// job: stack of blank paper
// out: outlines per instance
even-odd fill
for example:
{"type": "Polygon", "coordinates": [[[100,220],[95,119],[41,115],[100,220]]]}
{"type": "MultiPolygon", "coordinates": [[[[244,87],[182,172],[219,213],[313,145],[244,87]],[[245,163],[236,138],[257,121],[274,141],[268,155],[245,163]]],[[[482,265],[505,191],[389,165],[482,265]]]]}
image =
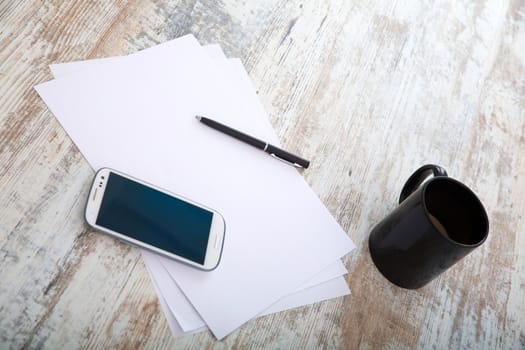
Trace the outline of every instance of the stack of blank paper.
{"type": "Polygon", "coordinates": [[[226,58],[218,45],[200,46],[193,36],[188,35],[128,56],[51,65],[55,79],[35,88],[93,168],[111,167],[216,209],[224,216],[226,223],[225,243],[220,266],[211,272],[201,271],[146,251],[142,254],[173,334],[177,336],[210,329],[219,340],[254,317],[349,294],[349,290],[343,276],[347,271],[339,259],[355,247],[352,242],[294,168],[271,158],[267,154],[204,126],[195,119],[196,114],[210,117],[256,137],[278,145],[278,141],[244,69],[239,60],[226,58]]]}

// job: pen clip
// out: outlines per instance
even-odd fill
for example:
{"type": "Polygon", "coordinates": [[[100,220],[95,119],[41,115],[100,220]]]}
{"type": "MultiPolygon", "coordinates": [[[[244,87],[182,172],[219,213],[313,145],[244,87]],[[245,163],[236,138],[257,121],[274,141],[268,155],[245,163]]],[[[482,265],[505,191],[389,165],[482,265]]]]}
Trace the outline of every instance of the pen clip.
{"type": "Polygon", "coordinates": [[[303,168],[302,166],[296,163],[293,163],[284,159],[280,158],[280,157],[273,153],[269,153],[270,156],[274,157],[274,158],[283,162],[289,165],[291,165],[297,168],[303,168]]]}

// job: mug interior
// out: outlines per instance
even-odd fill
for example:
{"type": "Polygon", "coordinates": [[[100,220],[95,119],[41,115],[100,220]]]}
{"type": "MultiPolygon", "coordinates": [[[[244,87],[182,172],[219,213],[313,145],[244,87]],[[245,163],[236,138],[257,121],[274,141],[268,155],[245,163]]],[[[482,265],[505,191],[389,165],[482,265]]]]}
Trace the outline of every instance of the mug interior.
{"type": "Polygon", "coordinates": [[[424,194],[425,205],[431,221],[436,229],[454,242],[466,245],[474,245],[481,244],[487,236],[488,230],[488,219],[485,211],[481,203],[474,193],[464,185],[456,181],[446,177],[438,177],[428,182],[424,194]]]}

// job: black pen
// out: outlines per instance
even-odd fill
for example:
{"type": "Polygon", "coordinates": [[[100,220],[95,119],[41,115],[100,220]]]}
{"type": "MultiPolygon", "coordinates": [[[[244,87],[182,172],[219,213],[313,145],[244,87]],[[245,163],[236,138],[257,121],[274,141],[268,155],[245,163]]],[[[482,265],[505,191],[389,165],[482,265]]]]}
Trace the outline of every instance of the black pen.
{"type": "Polygon", "coordinates": [[[251,136],[227,126],[211,119],[200,116],[195,117],[202,123],[214,129],[224,133],[232,137],[249,144],[267,153],[276,158],[296,167],[308,168],[310,162],[300,157],[251,136]]]}

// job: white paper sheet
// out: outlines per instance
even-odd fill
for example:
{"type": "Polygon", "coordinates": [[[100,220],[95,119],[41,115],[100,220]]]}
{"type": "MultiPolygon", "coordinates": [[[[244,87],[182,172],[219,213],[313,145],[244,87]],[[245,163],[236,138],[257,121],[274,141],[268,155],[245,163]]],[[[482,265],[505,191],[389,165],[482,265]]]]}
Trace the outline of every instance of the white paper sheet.
{"type": "MultiPolygon", "coordinates": [[[[206,324],[191,305],[190,303],[181,303],[185,298],[182,292],[172,280],[169,274],[163,267],[157,255],[145,250],[141,250],[149,272],[162,295],[158,295],[164,299],[170,312],[177,321],[178,326],[182,332],[192,332],[197,329],[204,330],[208,329],[206,324]],[[180,320],[184,320],[186,325],[184,328],[180,320]],[[155,271],[155,278],[153,278],[153,271],[155,271]],[[172,305],[176,307],[175,310],[172,305]]],[[[346,272],[333,268],[339,265],[330,265],[332,278],[327,274],[328,270],[323,270],[322,278],[304,285],[297,291],[289,295],[284,297],[258,315],[260,316],[283,311],[302,306],[350,294],[350,291],[342,275],[346,272]]],[[[174,334],[177,336],[183,334],[174,334]]]]}
{"type": "MultiPolygon", "coordinates": [[[[159,303],[163,312],[165,316],[169,327],[174,337],[179,337],[196,333],[208,330],[207,326],[195,329],[191,331],[183,331],[182,329],[173,315],[170,310],[166,300],[165,299],[162,294],[159,286],[153,278],[152,279],[153,285],[159,300],[159,303]]],[[[148,267],[148,271],[151,277],[151,271],[148,267]]]]}
{"type": "Polygon", "coordinates": [[[36,89],[94,168],[111,166],[220,210],[227,220],[227,231],[221,265],[212,272],[203,272],[169,261],[163,262],[172,276],[218,338],[223,337],[274,303],[281,297],[292,292],[313,275],[355,247],[297,172],[289,166],[269,159],[266,154],[200,125],[193,117],[198,114],[207,115],[260,138],[275,140],[275,135],[261,129],[257,122],[263,116],[246,114],[252,110],[241,101],[236,101],[226,76],[222,76],[193,37],[187,36],[158,46],[147,54],[127,56],[114,64],[110,62],[102,67],[79,72],[67,77],[39,85],[36,89]]]}
{"type": "MultiPolygon", "coordinates": [[[[292,302],[287,302],[288,307],[299,307],[311,304],[311,300],[316,298],[319,293],[323,293],[329,299],[345,296],[351,293],[344,278],[339,277],[322,283],[314,287],[301,291],[301,298],[294,298],[292,302]]],[[[162,294],[159,285],[152,279],[155,290],[159,298],[159,302],[164,313],[170,329],[174,337],[179,337],[189,335],[208,330],[208,327],[204,326],[188,331],[183,330],[171,312],[168,303],[162,294]]],[[[281,311],[278,302],[269,308],[262,314],[257,316],[266,315],[281,311]]],[[[147,271],[151,274],[151,269],[147,271]]]]}
{"type": "MultiPolygon", "coordinates": [[[[186,332],[198,329],[207,329],[204,321],[166,271],[154,254],[148,254],[144,251],[143,257],[151,277],[161,294],[159,298],[163,299],[182,330],[186,332]]],[[[327,294],[325,286],[313,287],[317,285],[344,275],[347,271],[343,264],[338,260],[326,268],[298,289],[295,293],[283,298],[272,306],[272,312],[287,310],[302,304],[310,304],[331,298],[335,295],[339,296],[340,291],[334,290],[327,294]],[[301,290],[309,289],[307,293],[301,293],[301,290]]],[[[215,60],[221,68],[229,70],[229,74],[234,86],[237,90],[237,98],[245,100],[253,100],[252,104],[258,108],[262,109],[248,76],[239,59],[227,59],[219,45],[204,45],[207,54],[215,60]]],[[[101,59],[54,64],[51,66],[54,77],[59,78],[78,71],[101,64],[118,58],[101,59]]],[[[268,309],[261,314],[269,314],[268,309]]],[[[268,123],[267,127],[271,128],[268,123]]]]}
{"type": "MultiPolygon", "coordinates": [[[[183,331],[190,331],[207,325],[197,312],[187,300],[182,292],[171,278],[169,274],[163,267],[156,254],[143,250],[143,256],[150,272],[155,271],[154,279],[162,292],[163,297],[167,302],[172,313],[177,320],[183,331]]],[[[331,264],[329,268],[322,271],[322,275],[315,277],[292,294],[283,297],[270,308],[263,311],[260,315],[266,315],[273,312],[278,312],[294,308],[300,305],[311,304],[350,293],[348,288],[327,291],[323,283],[339,278],[344,282],[342,275],[346,273],[346,269],[336,264],[331,264]]]]}

